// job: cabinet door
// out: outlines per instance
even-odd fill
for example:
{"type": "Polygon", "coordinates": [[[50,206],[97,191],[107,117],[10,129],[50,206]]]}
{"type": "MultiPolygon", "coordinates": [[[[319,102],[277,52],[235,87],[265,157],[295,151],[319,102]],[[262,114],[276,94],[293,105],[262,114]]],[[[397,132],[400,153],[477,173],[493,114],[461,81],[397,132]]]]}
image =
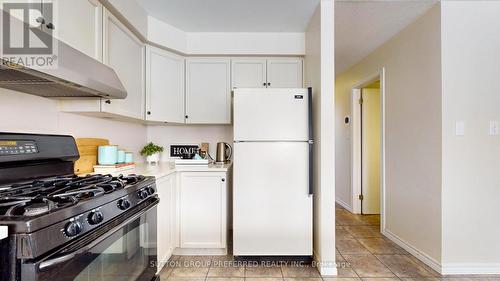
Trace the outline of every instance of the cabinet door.
{"type": "Polygon", "coordinates": [[[232,74],[231,78],[232,84],[232,89],[237,88],[265,88],[267,80],[266,79],[266,59],[243,59],[232,59],[231,62],[232,63],[231,68],[232,74]]]}
{"type": "Polygon", "coordinates": [[[55,6],[55,16],[53,24],[55,29],[54,34],[62,41],[76,49],[102,62],[102,16],[103,8],[98,0],[58,0],[53,2],[55,6]]]}
{"type": "Polygon", "coordinates": [[[205,124],[229,124],[231,121],[231,108],[230,59],[226,58],[190,58],[186,60],[186,123],[205,124]]]}
{"type": "Polygon", "coordinates": [[[218,173],[209,173],[199,172],[187,173],[181,173],[181,182],[179,190],[180,196],[180,247],[185,248],[226,248],[226,208],[227,200],[226,177],[218,173]]]}
{"type": "Polygon", "coordinates": [[[303,62],[301,58],[273,58],[267,60],[267,77],[268,87],[277,88],[303,88],[303,62]]]}
{"type": "Polygon", "coordinates": [[[144,119],[145,100],[144,87],[144,60],[145,54],[144,45],[124,26],[109,12],[104,11],[104,57],[104,62],[114,69],[125,88],[127,92],[127,97],[122,100],[103,100],[101,104],[102,111],[123,116],[139,119],[144,119]]]}
{"type": "Polygon", "coordinates": [[[158,179],[156,185],[157,189],[157,193],[160,199],[158,206],[157,240],[158,256],[159,265],[162,265],[167,262],[171,255],[175,246],[174,240],[175,224],[175,177],[174,175],[163,177],[158,179]]]}
{"type": "Polygon", "coordinates": [[[164,122],[184,123],[185,119],[184,90],[184,61],[183,57],[165,51],[151,46],[147,46],[146,61],[146,120],[164,122]]]}

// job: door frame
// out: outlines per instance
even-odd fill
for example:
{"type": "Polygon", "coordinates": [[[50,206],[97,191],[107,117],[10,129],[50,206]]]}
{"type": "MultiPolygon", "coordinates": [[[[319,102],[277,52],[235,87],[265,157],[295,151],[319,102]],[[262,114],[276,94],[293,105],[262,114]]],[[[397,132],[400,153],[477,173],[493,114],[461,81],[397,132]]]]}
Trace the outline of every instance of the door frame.
{"type": "Polygon", "coordinates": [[[381,154],[380,161],[381,173],[380,177],[381,181],[380,185],[380,190],[381,194],[380,199],[380,206],[381,228],[385,229],[385,158],[386,154],[385,145],[385,68],[381,68],[380,70],[352,86],[351,97],[351,141],[350,145],[351,149],[351,179],[352,201],[352,212],[355,214],[361,214],[361,203],[358,197],[361,191],[362,172],[361,151],[361,110],[359,104],[361,89],[374,82],[380,79],[381,131],[381,154]]]}

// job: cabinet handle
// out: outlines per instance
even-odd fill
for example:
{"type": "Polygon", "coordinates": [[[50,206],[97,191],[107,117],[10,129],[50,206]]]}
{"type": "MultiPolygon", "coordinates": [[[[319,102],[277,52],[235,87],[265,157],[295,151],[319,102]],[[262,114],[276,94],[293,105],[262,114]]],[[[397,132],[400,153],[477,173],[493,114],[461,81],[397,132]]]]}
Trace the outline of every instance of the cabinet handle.
{"type": "Polygon", "coordinates": [[[266,86],[266,82],[265,83],[264,81],[263,86],[266,86]]]}
{"type": "Polygon", "coordinates": [[[267,86],[271,86],[271,83],[269,82],[268,81],[267,86]]]}
{"type": "Polygon", "coordinates": [[[147,111],[147,115],[151,115],[151,111],[147,111]]]}
{"type": "Polygon", "coordinates": [[[106,100],[105,103],[107,104],[111,104],[111,100],[106,100]]]}
{"type": "Polygon", "coordinates": [[[55,29],[55,25],[54,27],[53,23],[50,23],[46,24],[46,26],[47,28],[52,30],[55,29]]]}
{"type": "Polygon", "coordinates": [[[187,115],[185,115],[185,118],[188,119],[190,117],[187,115]]]}
{"type": "Polygon", "coordinates": [[[225,182],[225,178],[222,178],[221,181],[224,182],[225,182]]]}

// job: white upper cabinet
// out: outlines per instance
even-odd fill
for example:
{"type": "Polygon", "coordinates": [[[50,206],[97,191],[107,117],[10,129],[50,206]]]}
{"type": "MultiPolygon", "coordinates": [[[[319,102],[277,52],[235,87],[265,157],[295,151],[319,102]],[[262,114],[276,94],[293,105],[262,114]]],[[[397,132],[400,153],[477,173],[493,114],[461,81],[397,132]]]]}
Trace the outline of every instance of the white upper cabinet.
{"type": "Polygon", "coordinates": [[[201,124],[227,124],[231,123],[231,75],[230,71],[231,65],[229,58],[188,58],[186,61],[186,123],[201,124]]]}
{"type": "Polygon", "coordinates": [[[231,67],[232,74],[231,78],[232,82],[232,89],[237,88],[265,88],[267,84],[266,73],[266,59],[250,58],[243,58],[239,59],[232,59],[232,69],[231,67]]]}
{"type": "Polygon", "coordinates": [[[303,60],[300,58],[273,58],[267,60],[267,79],[268,87],[275,88],[303,88],[303,60]]]}
{"type": "Polygon", "coordinates": [[[102,62],[102,19],[103,7],[98,0],[58,0],[54,2],[56,15],[53,22],[54,30],[54,34],[59,39],[74,48],[102,62]]]}
{"type": "Polygon", "coordinates": [[[114,69],[125,88],[127,92],[127,99],[119,100],[103,100],[101,105],[102,111],[118,115],[139,119],[144,119],[145,100],[144,73],[145,48],[141,41],[137,38],[122,24],[110,13],[104,10],[103,37],[103,54],[104,62],[114,69]]]}
{"type": "Polygon", "coordinates": [[[184,66],[184,58],[166,51],[151,46],[147,46],[146,51],[146,120],[151,121],[180,123],[184,123],[185,119],[185,110],[184,79],[185,75],[184,66]]]}

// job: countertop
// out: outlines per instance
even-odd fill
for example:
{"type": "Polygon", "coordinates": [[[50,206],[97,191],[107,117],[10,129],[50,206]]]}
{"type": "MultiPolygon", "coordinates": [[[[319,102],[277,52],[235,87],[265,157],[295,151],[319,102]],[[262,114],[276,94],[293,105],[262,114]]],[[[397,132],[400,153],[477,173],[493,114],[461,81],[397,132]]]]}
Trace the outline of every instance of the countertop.
{"type": "Polygon", "coordinates": [[[172,174],[176,172],[227,172],[232,165],[232,163],[219,164],[199,165],[176,165],[172,162],[162,162],[153,165],[149,165],[146,163],[137,163],[135,169],[119,172],[122,174],[137,174],[147,176],[155,176],[156,178],[160,178],[172,174]]]}

